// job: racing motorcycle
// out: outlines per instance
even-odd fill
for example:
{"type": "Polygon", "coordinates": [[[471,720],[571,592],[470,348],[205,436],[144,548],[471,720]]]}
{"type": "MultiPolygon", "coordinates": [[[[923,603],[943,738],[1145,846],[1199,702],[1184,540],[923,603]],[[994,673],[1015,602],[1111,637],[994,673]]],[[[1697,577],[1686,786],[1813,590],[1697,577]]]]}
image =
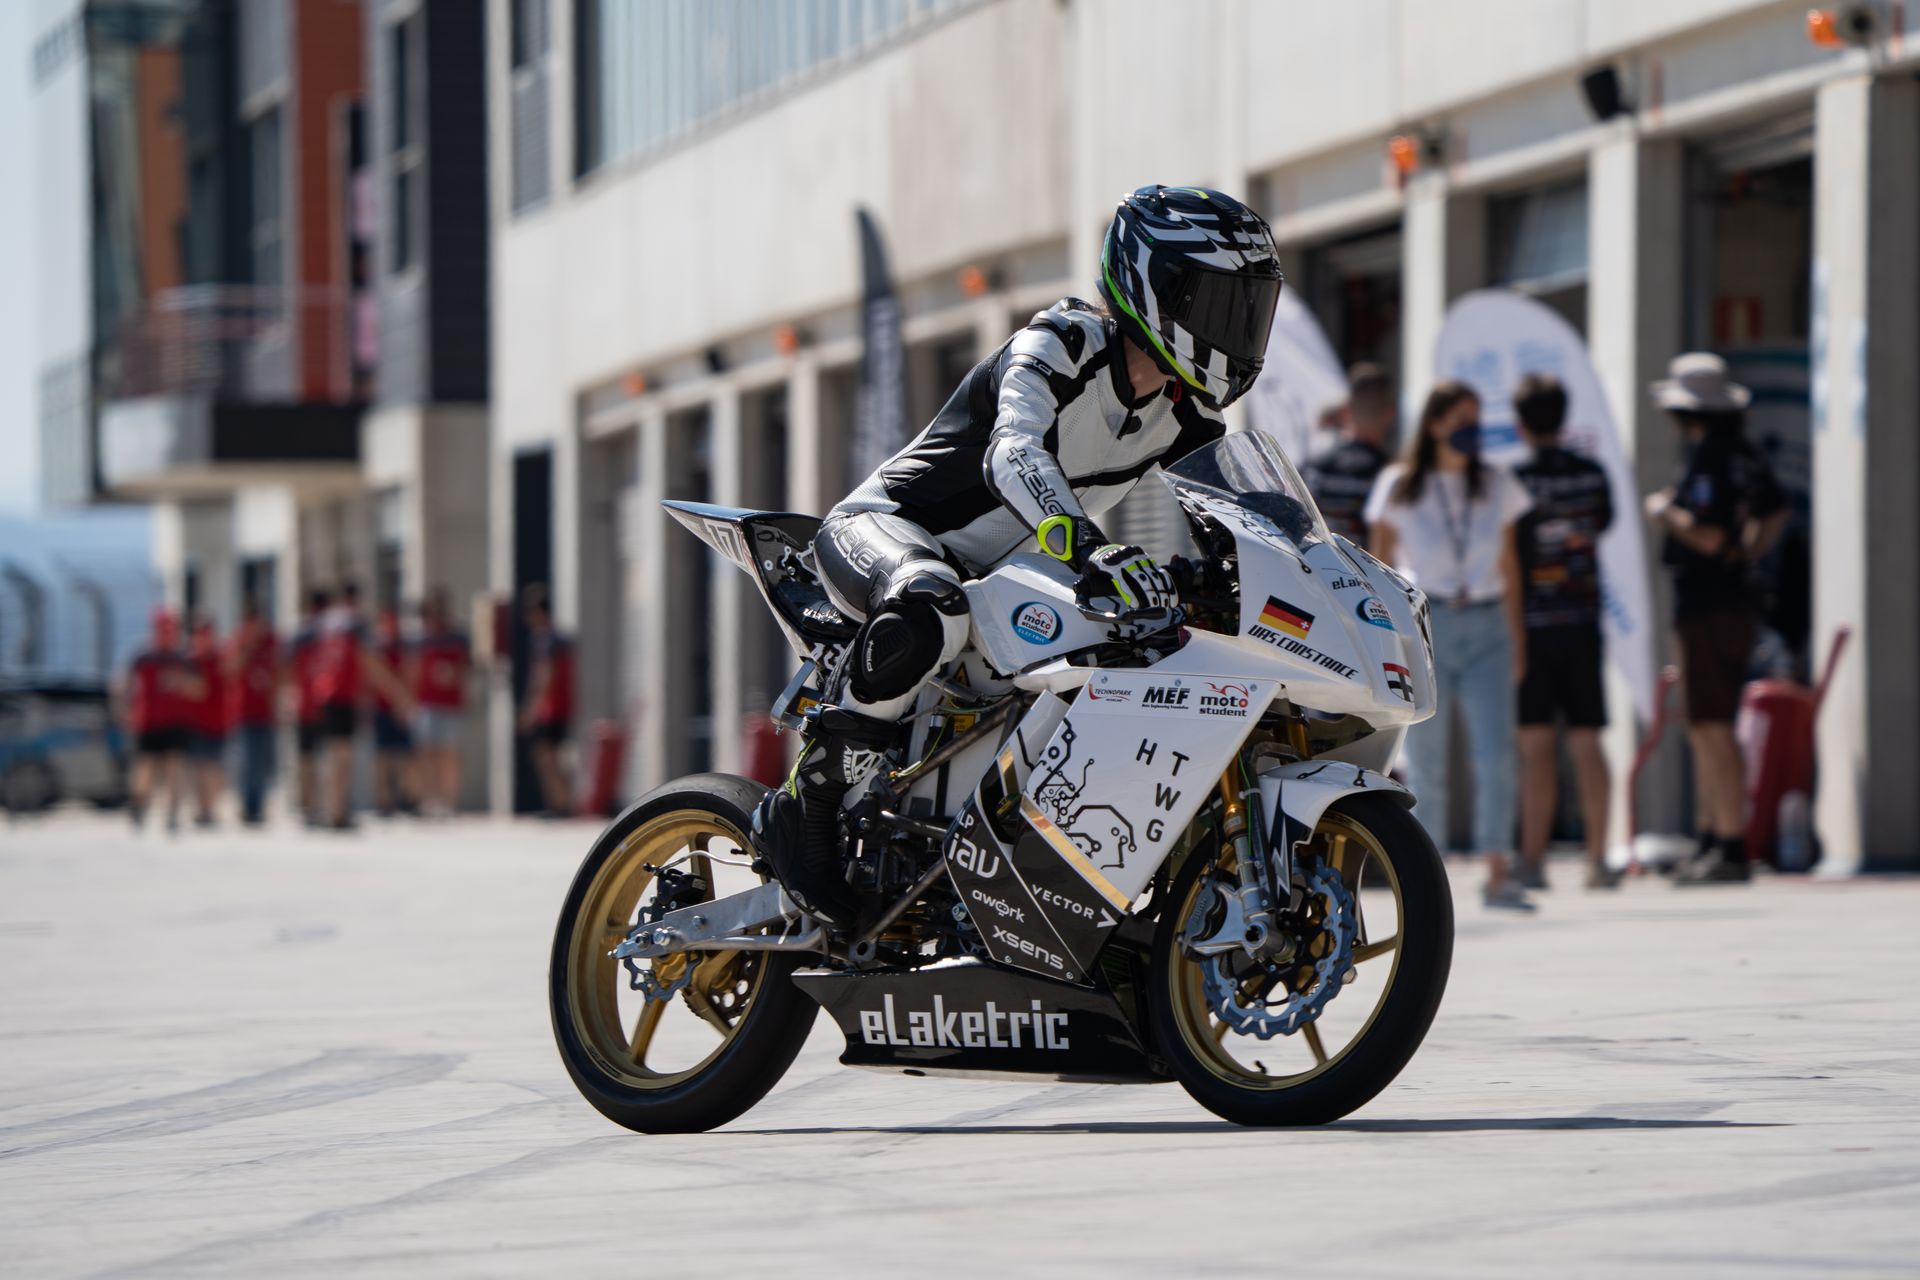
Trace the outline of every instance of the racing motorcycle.
{"type": "MultiPolygon", "coordinates": [[[[616,1123],[644,1132],[702,1131],[740,1116],[780,1080],[824,1006],[844,1038],[843,1064],[910,1075],[1003,1073],[1075,1082],[1179,1082],[1203,1107],[1242,1125],[1308,1125],[1333,1121],[1369,1101],[1395,1078],[1421,1043],[1441,1000],[1452,954],[1453,910],[1441,859],[1387,770],[1408,726],[1433,714],[1435,694],[1426,599],[1416,587],[1326,526],[1295,469],[1267,435],[1230,434],[1163,470],[1201,554],[1173,562],[1181,604],[1161,611],[1121,613],[1054,559],[1019,553],[965,587],[973,618],[969,648],[922,693],[906,743],[844,801],[838,825],[859,913],[850,926],[813,918],[786,895],[748,839],[761,784],[711,772],[671,781],[628,808],[601,834],[571,884],[552,943],[551,1023],[568,1072],[588,1102],[616,1123]]],[[[857,626],[831,605],[812,568],[813,517],[668,501],[676,519],[753,578],[801,661],[774,717],[804,732],[857,626]]]]}

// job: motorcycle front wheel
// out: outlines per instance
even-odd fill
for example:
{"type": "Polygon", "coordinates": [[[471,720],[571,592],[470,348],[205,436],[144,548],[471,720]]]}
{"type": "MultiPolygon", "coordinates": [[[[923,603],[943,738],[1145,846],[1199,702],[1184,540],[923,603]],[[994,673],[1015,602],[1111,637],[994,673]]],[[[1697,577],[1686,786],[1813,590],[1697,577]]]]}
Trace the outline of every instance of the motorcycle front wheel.
{"type": "Polygon", "coordinates": [[[697,875],[708,887],[691,901],[709,900],[761,884],[763,878],[746,866],[754,858],[746,835],[763,788],[744,779],[711,773],[683,778],[654,791],[617,817],[598,838],[575,877],[558,920],[550,961],[550,1008],[555,1039],[567,1071],[584,1098],[606,1117],[632,1130],[657,1133],[702,1131],[726,1123],[752,1107],[776,1084],[803,1045],[818,1007],[789,980],[807,956],[769,951],[692,952],[636,963],[643,972],[640,989],[624,963],[608,955],[656,904],[662,869],[697,875]]]}
{"type": "MultiPolygon", "coordinates": [[[[1208,876],[1232,878],[1231,853],[1203,847],[1187,860],[1171,886],[1169,909],[1161,913],[1153,953],[1150,1021],[1157,1046],[1186,1090],[1203,1106],[1229,1121],[1250,1126],[1309,1126],[1337,1120],[1370,1101],[1397,1076],[1421,1043],[1438,1009],[1450,967],[1453,937],[1452,902],[1444,866],[1428,835],[1408,810],[1379,794],[1344,797],[1325,813],[1303,853],[1335,871],[1351,897],[1357,922],[1349,979],[1313,1019],[1292,1032],[1263,1039],[1220,1020],[1206,995],[1204,966],[1211,961],[1186,950],[1180,937],[1208,876]]],[[[1253,969],[1240,979],[1238,997],[1250,1005],[1286,1000],[1303,967],[1274,965],[1276,972],[1253,969]]]]}

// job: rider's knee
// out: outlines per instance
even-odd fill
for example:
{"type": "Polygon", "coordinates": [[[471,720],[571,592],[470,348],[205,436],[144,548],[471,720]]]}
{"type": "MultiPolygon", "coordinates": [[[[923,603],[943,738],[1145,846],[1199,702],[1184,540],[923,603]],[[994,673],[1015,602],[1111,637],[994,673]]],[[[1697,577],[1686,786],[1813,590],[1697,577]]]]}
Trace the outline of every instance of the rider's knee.
{"type": "Polygon", "coordinates": [[[870,618],[856,637],[852,658],[850,688],[856,705],[874,709],[914,692],[940,666],[943,632],[939,614],[928,603],[917,601],[893,602],[870,618]]]}
{"type": "Polygon", "coordinates": [[[856,637],[850,659],[849,690],[853,706],[880,719],[896,719],[905,714],[922,684],[961,651],[968,633],[966,598],[957,581],[937,572],[918,570],[903,574],[891,587],[881,606],[873,612],[856,637]]]}
{"type": "Polygon", "coordinates": [[[937,619],[940,643],[935,669],[957,658],[969,635],[968,604],[964,591],[948,566],[941,564],[934,566],[910,566],[889,585],[888,604],[900,607],[922,604],[930,607],[937,619]]]}

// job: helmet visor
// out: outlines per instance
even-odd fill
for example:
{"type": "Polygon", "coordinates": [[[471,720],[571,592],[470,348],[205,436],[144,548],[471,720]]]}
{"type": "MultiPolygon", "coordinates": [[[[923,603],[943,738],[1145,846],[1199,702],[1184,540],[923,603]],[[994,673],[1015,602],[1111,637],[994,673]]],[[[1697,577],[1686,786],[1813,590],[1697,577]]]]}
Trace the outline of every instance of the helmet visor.
{"type": "Polygon", "coordinates": [[[1192,333],[1198,340],[1226,355],[1230,360],[1262,360],[1283,278],[1277,273],[1259,276],[1186,264],[1167,289],[1158,289],[1164,315],[1192,333]]]}

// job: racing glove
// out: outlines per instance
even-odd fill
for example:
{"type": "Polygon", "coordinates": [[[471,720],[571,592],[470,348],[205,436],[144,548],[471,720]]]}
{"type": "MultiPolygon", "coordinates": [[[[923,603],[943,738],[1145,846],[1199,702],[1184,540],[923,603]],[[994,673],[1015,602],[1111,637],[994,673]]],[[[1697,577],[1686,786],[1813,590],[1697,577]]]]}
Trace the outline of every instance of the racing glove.
{"type": "Polygon", "coordinates": [[[1088,557],[1082,585],[1090,594],[1116,596],[1127,613],[1171,608],[1178,603],[1178,595],[1172,575],[1136,546],[1109,543],[1094,550],[1088,557]]]}

